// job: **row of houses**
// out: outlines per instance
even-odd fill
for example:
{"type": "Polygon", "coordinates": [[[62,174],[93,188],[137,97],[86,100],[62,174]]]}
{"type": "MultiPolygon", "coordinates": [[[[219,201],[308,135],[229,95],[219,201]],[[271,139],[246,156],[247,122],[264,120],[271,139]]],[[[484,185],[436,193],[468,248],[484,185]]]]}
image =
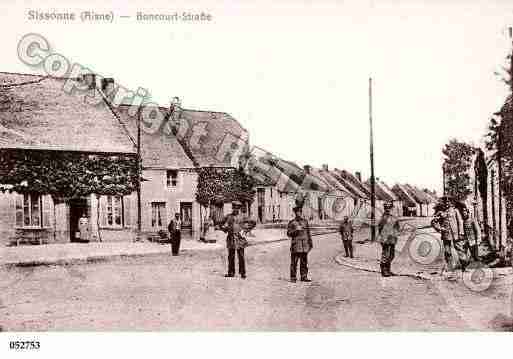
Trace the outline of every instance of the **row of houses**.
{"type": "MultiPolygon", "coordinates": [[[[166,229],[169,221],[176,212],[181,215],[184,230],[198,235],[206,218],[217,220],[232,209],[230,204],[217,202],[204,206],[197,202],[198,169],[207,167],[219,171],[229,171],[237,169],[230,152],[241,150],[241,144],[248,146],[248,132],[228,113],[185,109],[175,102],[169,107],[157,108],[163,119],[157,131],[138,131],[137,106],[114,103],[112,93],[116,85],[113,79],[101,79],[90,73],[73,79],[0,72],[0,149],[6,158],[21,156],[27,160],[40,156],[52,158],[64,154],[95,160],[116,161],[120,159],[136,160],[139,143],[142,171],[140,179],[140,202],[135,190],[121,195],[100,195],[93,193],[65,198],[28,191],[21,194],[16,192],[0,178],[0,241],[5,245],[21,238],[36,239],[46,243],[75,241],[80,216],[86,215],[89,221],[93,240],[116,241],[135,239],[140,216],[142,233],[152,234],[166,229]],[[86,91],[63,91],[64,86],[85,89],[86,91]]],[[[301,167],[292,162],[265,154],[253,159],[281,173],[286,173],[289,183],[284,186],[278,178],[262,172],[255,190],[255,199],[247,205],[247,212],[261,223],[290,220],[295,202],[300,195],[305,201],[305,213],[311,220],[320,221],[338,220],[345,215],[368,218],[370,211],[370,182],[362,180],[361,176],[342,170],[307,166],[301,167]]],[[[395,215],[431,215],[435,194],[407,185],[396,185],[390,188],[380,180],[376,180],[377,209],[381,210],[385,201],[393,201],[395,215]]],[[[116,177],[111,173],[105,173],[103,177],[116,177]]],[[[143,120],[141,126],[149,126],[143,120]]]]}

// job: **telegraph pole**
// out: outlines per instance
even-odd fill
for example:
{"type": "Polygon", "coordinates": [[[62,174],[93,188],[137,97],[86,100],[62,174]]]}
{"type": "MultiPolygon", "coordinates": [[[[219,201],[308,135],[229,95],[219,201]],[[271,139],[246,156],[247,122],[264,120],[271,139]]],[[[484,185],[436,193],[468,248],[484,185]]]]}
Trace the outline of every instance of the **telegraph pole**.
{"type": "Polygon", "coordinates": [[[375,186],[374,163],[373,135],[372,103],[372,78],[369,78],[369,112],[370,134],[370,156],[371,178],[370,177],[371,185],[371,241],[374,242],[376,238],[375,217],[375,186]]]}
{"type": "Polygon", "coordinates": [[[142,222],[142,217],[141,213],[142,209],[141,196],[141,188],[142,174],[141,168],[142,164],[141,155],[141,107],[139,107],[137,117],[137,237],[136,241],[141,239],[142,225],[141,220],[142,222]]]}

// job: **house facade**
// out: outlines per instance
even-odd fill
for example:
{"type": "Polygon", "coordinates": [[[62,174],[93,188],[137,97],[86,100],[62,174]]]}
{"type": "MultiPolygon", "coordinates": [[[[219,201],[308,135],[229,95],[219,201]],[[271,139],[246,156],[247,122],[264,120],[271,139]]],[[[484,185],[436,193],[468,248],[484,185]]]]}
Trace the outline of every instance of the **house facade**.
{"type": "MultiPolygon", "coordinates": [[[[96,87],[96,83],[93,78],[84,76],[76,79],[56,78],[20,74],[0,73],[0,101],[3,107],[0,113],[0,150],[6,159],[21,155],[26,161],[36,161],[42,157],[51,168],[53,159],[70,158],[80,161],[129,161],[135,166],[136,148],[96,87]],[[99,99],[94,106],[84,101],[87,94],[99,99]],[[72,94],[68,94],[63,91],[64,84],[79,89],[72,94]]],[[[0,237],[3,245],[22,242],[51,243],[67,243],[81,240],[77,235],[79,218],[84,214],[89,218],[90,240],[115,241],[135,238],[136,218],[135,192],[124,196],[114,195],[99,195],[91,193],[78,196],[50,195],[35,189],[40,181],[31,179],[23,193],[14,193],[12,184],[0,184],[0,237]]],[[[72,170],[77,163],[69,162],[69,176],[74,176],[72,170]]],[[[105,173],[105,177],[114,177],[116,173],[105,173]]]]}

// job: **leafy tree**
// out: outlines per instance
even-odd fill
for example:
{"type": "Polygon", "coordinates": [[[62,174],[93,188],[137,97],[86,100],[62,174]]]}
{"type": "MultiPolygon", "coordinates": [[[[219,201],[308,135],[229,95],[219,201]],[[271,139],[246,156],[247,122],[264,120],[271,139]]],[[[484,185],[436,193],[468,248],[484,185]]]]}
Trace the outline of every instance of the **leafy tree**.
{"type": "Polygon", "coordinates": [[[198,168],[198,182],[196,196],[196,200],[202,205],[206,207],[211,203],[228,203],[232,201],[239,201],[243,203],[250,203],[254,200],[255,192],[254,188],[256,184],[255,180],[241,169],[223,169],[212,167],[198,168]]]}
{"type": "Polygon", "coordinates": [[[472,164],[472,157],[474,150],[472,146],[464,142],[461,142],[455,139],[451,139],[445,146],[442,152],[445,157],[443,164],[445,169],[446,195],[450,196],[458,200],[464,200],[472,191],[470,184],[470,176],[469,171],[472,164]]]}

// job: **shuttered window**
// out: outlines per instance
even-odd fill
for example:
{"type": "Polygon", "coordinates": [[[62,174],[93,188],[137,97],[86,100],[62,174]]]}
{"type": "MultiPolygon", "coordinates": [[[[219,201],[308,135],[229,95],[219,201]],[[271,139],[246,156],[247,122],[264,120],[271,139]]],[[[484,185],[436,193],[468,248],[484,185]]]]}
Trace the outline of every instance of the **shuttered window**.
{"type": "Polygon", "coordinates": [[[123,209],[124,205],[123,197],[119,196],[112,196],[100,196],[100,226],[104,228],[122,228],[124,224],[123,218],[124,216],[124,211],[123,209]]]}
{"type": "Polygon", "coordinates": [[[20,194],[16,196],[16,227],[49,227],[49,218],[44,218],[49,216],[48,203],[43,208],[43,197],[35,194],[20,194]]]}

